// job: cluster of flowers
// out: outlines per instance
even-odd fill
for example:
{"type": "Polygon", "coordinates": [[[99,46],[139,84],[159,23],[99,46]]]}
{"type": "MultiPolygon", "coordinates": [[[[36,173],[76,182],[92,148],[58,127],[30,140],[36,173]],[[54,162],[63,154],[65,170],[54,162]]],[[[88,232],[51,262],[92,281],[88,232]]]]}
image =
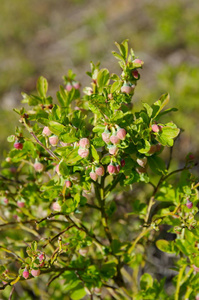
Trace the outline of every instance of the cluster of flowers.
{"type": "Polygon", "coordinates": [[[105,143],[106,143],[109,150],[109,153],[112,155],[116,155],[118,153],[118,149],[117,145],[121,142],[120,141],[125,139],[126,135],[127,134],[125,129],[121,128],[117,125],[116,126],[116,130],[117,130],[116,132],[114,126],[113,129],[113,133],[112,133],[108,130],[108,126],[102,134],[102,138],[105,143]]]}
{"type": "MultiPolygon", "coordinates": [[[[23,272],[22,275],[25,279],[28,279],[30,275],[31,272],[31,274],[34,278],[35,277],[39,276],[41,272],[39,268],[32,268],[30,271],[29,273],[29,271],[28,267],[26,267],[23,272]]],[[[44,266],[44,263],[45,257],[43,253],[40,253],[38,256],[39,263],[40,263],[38,267],[40,267],[40,268],[44,266]]]]}

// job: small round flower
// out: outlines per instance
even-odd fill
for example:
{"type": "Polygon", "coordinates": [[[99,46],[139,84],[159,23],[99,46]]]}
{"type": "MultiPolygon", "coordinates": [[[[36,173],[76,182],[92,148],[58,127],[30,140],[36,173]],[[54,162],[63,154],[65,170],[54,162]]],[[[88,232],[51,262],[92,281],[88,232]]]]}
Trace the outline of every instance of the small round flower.
{"type": "Polygon", "coordinates": [[[52,133],[48,127],[46,125],[43,129],[42,134],[45,136],[50,136],[52,133]]]}
{"type": "Polygon", "coordinates": [[[124,140],[126,136],[126,130],[122,128],[121,128],[117,130],[117,136],[120,140],[124,140]]]}
{"type": "Polygon", "coordinates": [[[10,163],[11,162],[11,158],[9,157],[8,157],[4,160],[6,160],[6,162],[10,163]]]}
{"type": "Polygon", "coordinates": [[[187,208],[191,209],[193,207],[193,203],[189,200],[188,199],[186,204],[187,208]]]}
{"type": "Polygon", "coordinates": [[[134,64],[138,64],[142,66],[144,63],[143,61],[139,59],[135,59],[133,62],[134,64]]]}
{"type": "Polygon", "coordinates": [[[80,86],[81,86],[79,82],[73,81],[75,82],[72,82],[73,87],[78,90],[79,88],[80,90],[80,86]]]}
{"type": "Polygon", "coordinates": [[[116,172],[116,168],[112,163],[108,165],[107,169],[110,175],[111,174],[115,174],[116,172]]]}
{"type": "Polygon", "coordinates": [[[37,161],[34,165],[34,167],[35,171],[40,173],[41,172],[44,170],[44,165],[42,163],[38,162],[37,161]]]}
{"type": "Polygon", "coordinates": [[[66,88],[66,89],[69,93],[71,91],[73,87],[71,83],[67,83],[66,88]]]}
{"type": "Polygon", "coordinates": [[[100,166],[95,169],[95,173],[99,176],[104,176],[105,171],[103,166],[100,166]]]}
{"type": "Polygon", "coordinates": [[[39,260],[41,263],[44,259],[44,255],[45,254],[41,253],[38,258],[39,258],[39,260]]]}
{"type": "Polygon", "coordinates": [[[86,158],[89,154],[89,149],[83,148],[79,148],[78,151],[78,156],[79,154],[82,158],[86,158]]]}
{"type": "Polygon", "coordinates": [[[29,276],[29,271],[25,268],[22,275],[26,280],[29,276]]]}
{"type": "Polygon", "coordinates": [[[92,180],[96,181],[98,177],[98,175],[94,172],[90,172],[89,174],[92,180]]]}
{"type": "Polygon", "coordinates": [[[121,92],[123,93],[130,94],[133,92],[135,86],[132,86],[126,83],[125,82],[121,88],[121,92]]]}
{"type": "Polygon", "coordinates": [[[118,151],[118,148],[114,145],[110,147],[109,148],[109,153],[112,155],[116,155],[118,151]]]}
{"type": "Polygon", "coordinates": [[[118,136],[114,135],[113,134],[110,138],[111,143],[113,143],[115,145],[120,143],[120,140],[118,136]]]}
{"type": "Polygon", "coordinates": [[[19,208],[23,208],[25,206],[25,202],[21,201],[17,201],[17,205],[19,208]]]}
{"type": "Polygon", "coordinates": [[[18,141],[14,143],[14,148],[18,150],[22,150],[23,148],[23,143],[22,143],[18,141]]]}
{"type": "Polygon", "coordinates": [[[52,207],[53,210],[56,211],[61,211],[61,207],[59,203],[57,202],[53,202],[52,207]]]}
{"type": "Polygon", "coordinates": [[[102,133],[102,138],[104,142],[108,144],[109,142],[110,144],[110,135],[111,133],[107,130],[102,133]]]}
{"type": "Polygon", "coordinates": [[[81,138],[79,142],[79,146],[82,148],[89,148],[90,147],[90,143],[88,139],[89,138],[81,138]]]}
{"type": "Polygon", "coordinates": [[[49,137],[49,141],[52,146],[57,146],[59,140],[57,136],[56,135],[52,135],[54,136],[49,137]]]}
{"type": "Polygon", "coordinates": [[[66,180],[65,182],[65,186],[68,188],[69,188],[73,185],[72,184],[70,180],[66,180]]]}
{"type": "Polygon", "coordinates": [[[153,132],[158,133],[160,130],[159,126],[157,124],[153,124],[152,127],[151,127],[153,132]]]}
{"type": "Polygon", "coordinates": [[[39,269],[35,270],[37,269],[32,269],[31,272],[32,276],[35,277],[39,276],[40,274],[40,270],[39,269]]]}

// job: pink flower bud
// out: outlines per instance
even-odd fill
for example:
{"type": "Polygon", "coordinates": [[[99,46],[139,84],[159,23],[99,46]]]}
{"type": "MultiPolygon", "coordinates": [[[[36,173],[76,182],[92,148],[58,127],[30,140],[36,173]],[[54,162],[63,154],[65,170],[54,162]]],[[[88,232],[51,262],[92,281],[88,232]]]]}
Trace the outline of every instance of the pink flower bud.
{"type": "Polygon", "coordinates": [[[157,133],[158,132],[160,131],[159,126],[157,124],[153,124],[152,127],[152,131],[157,133]]]}
{"type": "Polygon", "coordinates": [[[19,208],[23,208],[25,206],[25,202],[21,201],[17,201],[17,204],[19,208]]]}
{"type": "Polygon", "coordinates": [[[9,157],[8,157],[4,160],[6,160],[6,162],[10,163],[11,162],[11,158],[9,157]]]}
{"type": "Polygon", "coordinates": [[[67,180],[65,182],[65,186],[68,188],[70,188],[72,184],[71,181],[67,180]]]}
{"type": "Polygon", "coordinates": [[[125,160],[123,159],[121,159],[121,167],[124,167],[125,165],[125,160]]]}
{"type": "Polygon", "coordinates": [[[82,148],[89,148],[90,147],[90,143],[88,139],[89,138],[81,138],[79,142],[79,146],[82,148]]]}
{"type": "Polygon", "coordinates": [[[44,170],[44,165],[41,163],[38,162],[34,164],[34,167],[35,171],[40,173],[41,172],[44,170]]]}
{"type": "Polygon", "coordinates": [[[120,141],[119,137],[114,135],[113,134],[110,138],[110,141],[114,144],[118,144],[120,141]]]}
{"type": "Polygon", "coordinates": [[[80,90],[80,86],[81,86],[79,82],[73,82],[73,87],[78,90],[79,88],[80,90]]]}
{"type": "Polygon", "coordinates": [[[110,141],[110,133],[107,129],[107,131],[104,131],[102,134],[102,138],[104,142],[108,144],[110,141]]]}
{"type": "Polygon", "coordinates": [[[44,259],[44,255],[45,254],[41,253],[38,258],[39,258],[39,260],[41,263],[44,259]]]}
{"type": "Polygon", "coordinates": [[[145,156],[144,158],[140,158],[140,160],[138,157],[137,162],[143,169],[147,163],[147,159],[145,156]]]}
{"type": "Polygon", "coordinates": [[[98,177],[98,175],[94,172],[90,172],[89,174],[92,180],[96,181],[98,177]]]}
{"type": "Polygon", "coordinates": [[[125,83],[121,88],[121,92],[123,93],[130,94],[132,93],[135,87],[133,84],[132,86],[130,85],[125,83]]]}
{"type": "Polygon", "coordinates": [[[52,207],[53,210],[56,211],[61,211],[61,207],[58,202],[53,202],[52,207]]]}
{"type": "Polygon", "coordinates": [[[78,153],[82,158],[86,158],[89,154],[89,149],[84,148],[80,148],[78,149],[78,153]]]}
{"type": "Polygon", "coordinates": [[[113,164],[109,164],[107,168],[107,169],[110,175],[111,174],[115,174],[116,172],[116,168],[113,164]]]}
{"type": "Polygon", "coordinates": [[[59,166],[59,164],[57,164],[55,168],[56,173],[59,175],[60,175],[59,166]]]}
{"type": "Polygon", "coordinates": [[[52,135],[54,136],[49,137],[49,141],[52,146],[56,146],[57,145],[59,140],[57,136],[56,135],[52,135]]]}
{"type": "Polygon", "coordinates": [[[187,208],[191,209],[193,207],[193,203],[191,201],[187,200],[186,207],[187,205],[187,208]]]}
{"type": "Polygon", "coordinates": [[[22,275],[23,275],[23,276],[26,280],[29,276],[29,271],[25,268],[22,275]]]}
{"type": "Polygon", "coordinates": [[[50,136],[52,133],[48,127],[46,125],[43,129],[42,134],[46,136],[50,136]]]}
{"type": "Polygon", "coordinates": [[[112,155],[116,155],[118,151],[118,148],[114,145],[109,148],[109,153],[112,155]]]}
{"type": "Polygon", "coordinates": [[[73,87],[71,83],[67,83],[66,88],[66,89],[69,93],[71,91],[73,87]]]}
{"type": "Polygon", "coordinates": [[[139,75],[139,73],[136,69],[132,71],[132,74],[135,79],[138,79],[139,75]]]}
{"type": "Polygon", "coordinates": [[[9,201],[7,198],[4,198],[3,201],[6,205],[10,202],[9,201]]]}
{"type": "Polygon", "coordinates": [[[139,59],[135,59],[133,62],[134,64],[138,64],[142,66],[144,63],[143,61],[139,59]]]}
{"type": "Polygon", "coordinates": [[[97,167],[95,170],[95,173],[99,176],[104,176],[105,171],[103,166],[99,166],[101,167],[97,167]]]}
{"type": "Polygon", "coordinates": [[[117,136],[120,140],[124,140],[126,136],[126,130],[122,128],[120,128],[117,132],[117,136]]]}
{"type": "Polygon", "coordinates": [[[36,277],[40,275],[40,270],[38,269],[39,270],[32,269],[31,272],[32,276],[36,277]]]}
{"type": "Polygon", "coordinates": [[[15,142],[14,144],[14,148],[18,150],[22,150],[23,148],[23,143],[19,142],[15,142]]]}

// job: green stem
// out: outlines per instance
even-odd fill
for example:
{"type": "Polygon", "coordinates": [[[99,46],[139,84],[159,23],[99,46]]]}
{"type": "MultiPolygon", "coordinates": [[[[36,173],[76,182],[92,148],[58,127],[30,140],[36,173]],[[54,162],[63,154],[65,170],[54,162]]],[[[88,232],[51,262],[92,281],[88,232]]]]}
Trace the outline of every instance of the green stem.
{"type": "Polygon", "coordinates": [[[175,294],[175,298],[173,299],[178,300],[179,300],[179,295],[181,283],[182,278],[184,271],[186,267],[187,266],[182,266],[179,272],[177,282],[176,290],[175,294]]]}

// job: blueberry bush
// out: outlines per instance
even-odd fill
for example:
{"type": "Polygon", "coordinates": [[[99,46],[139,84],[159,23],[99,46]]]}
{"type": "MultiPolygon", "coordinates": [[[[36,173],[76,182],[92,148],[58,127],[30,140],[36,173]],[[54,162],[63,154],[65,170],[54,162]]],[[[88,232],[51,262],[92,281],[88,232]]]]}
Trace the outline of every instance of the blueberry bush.
{"type": "Polygon", "coordinates": [[[164,123],[164,116],[175,110],[174,108],[165,108],[169,101],[169,94],[164,94],[151,106],[143,101],[141,111],[137,111],[131,102],[140,76],[139,71],[145,62],[136,57],[132,49],[128,50],[128,41],[124,40],[121,44],[116,43],[119,52],[112,52],[121,67],[121,75],[111,74],[107,68],[100,69],[100,65],[91,63],[91,71],[86,73],[91,79],[91,85],[84,88],[82,97],[80,84],[71,70],[63,78],[64,84],[60,85],[56,101],[48,93],[48,82],[43,76],[37,80],[37,95],[29,95],[22,93],[24,108],[14,110],[20,117],[20,125],[7,140],[14,145],[2,164],[0,179],[1,206],[0,219],[1,240],[0,245],[0,274],[2,295],[20,299],[132,299],[136,300],[147,299],[199,299],[199,249],[198,208],[197,179],[190,171],[195,165],[194,156],[188,152],[183,165],[178,166],[172,158],[175,143],[181,131],[172,121],[164,123]],[[160,266],[151,261],[151,249],[165,257],[170,257],[172,273],[169,286],[160,266]]]}

